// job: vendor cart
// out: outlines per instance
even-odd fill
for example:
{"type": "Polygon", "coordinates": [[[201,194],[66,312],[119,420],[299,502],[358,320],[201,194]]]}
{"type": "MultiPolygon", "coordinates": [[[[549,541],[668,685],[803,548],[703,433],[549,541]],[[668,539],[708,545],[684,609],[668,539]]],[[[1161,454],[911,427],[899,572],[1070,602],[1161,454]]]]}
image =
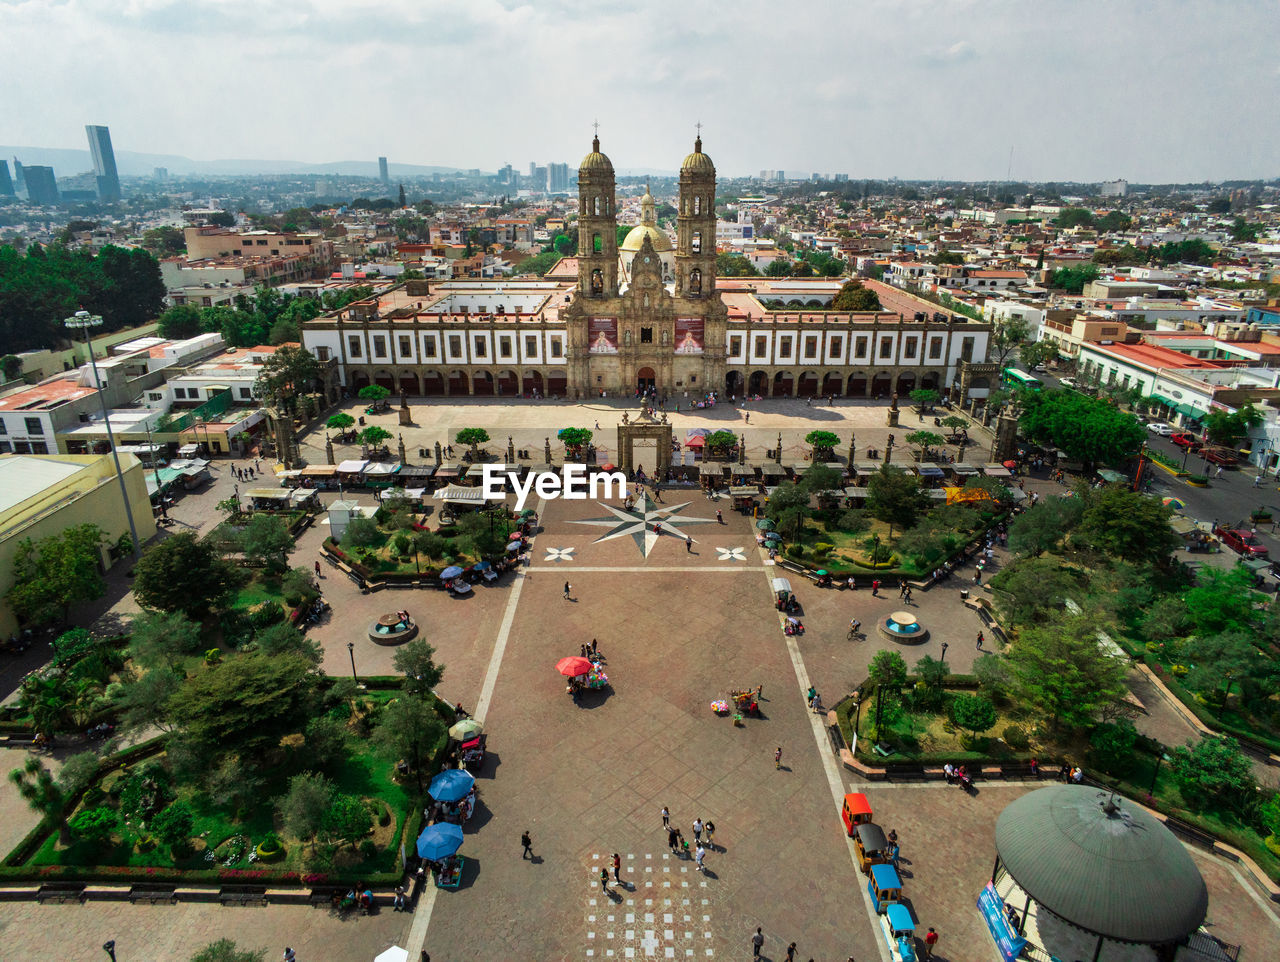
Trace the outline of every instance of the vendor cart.
{"type": "Polygon", "coordinates": [[[460,744],[458,750],[459,762],[470,772],[477,772],[483,767],[487,748],[487,733],[480,733],[479,735],[460,744]]]}
{"type": "Polygon", "coordinates": [[[436,888],[455,890],[459,888],[461,883],[463,866],[465,862],[465,858],[459,855],[448,856],[441,864],[436,874],[436,888]]]}
{"type": "Polygon", "coordinates": [[[758,686],[756,689],[734,690],[730,691],[730,699],[736,712],[743,715],[759,715],[759,697],[762,689],[758,686]]]}

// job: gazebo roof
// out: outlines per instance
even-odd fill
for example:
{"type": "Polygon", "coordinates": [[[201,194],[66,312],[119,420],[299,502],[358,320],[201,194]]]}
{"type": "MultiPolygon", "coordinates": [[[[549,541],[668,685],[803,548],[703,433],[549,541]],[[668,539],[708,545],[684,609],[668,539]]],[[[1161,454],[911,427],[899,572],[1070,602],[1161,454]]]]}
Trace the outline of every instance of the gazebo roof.
{"type": "Polygon", "coordinates": [[[1207,914],[1208,897],[1205,883],[1186,849],[1166,827],[1138,805],[1088,787],[1062,785],[1043,788],[1019,798],[1004,809],[996,825],[996,849],[1008,874],[1041,906],[1067,922],[1092,933],[1120,941],[1156,944],[1176,941],[1197,930],[1207,914]]]}

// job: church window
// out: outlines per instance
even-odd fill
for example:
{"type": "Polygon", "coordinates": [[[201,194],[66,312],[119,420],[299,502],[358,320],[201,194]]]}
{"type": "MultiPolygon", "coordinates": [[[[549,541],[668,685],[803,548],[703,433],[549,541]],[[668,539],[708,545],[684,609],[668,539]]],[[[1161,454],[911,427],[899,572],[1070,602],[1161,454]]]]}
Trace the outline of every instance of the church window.
{"type": "Polygon", "coordinates": [[[778,354],[781,359],[788,359],[791,357],[791,350],[792,346],[791,339],[788,337],[779,339],[778,348],[778,354]]]}
{"type": "Polygon", "coordinates": [[[762,358],[766,356],[768,351],[768,340],[766,335],[758,335],[755,340],[755,354],[758,358],[762,358]]]}
{"type": "Polygon", "coordinates": [[[841,355],[843,345],[841,336],[831,336],[829,343],[829,352],[831,356],[838,357],[841,355]]]}
{"type": "Polygon", "coordinates": [[[601,199],[598,195],[594,199],[594,215],[601,215],[601,199]]]}
{"type": "Polygon", "coordinates": [[[972,362],[975,337],[966,337],[962,339],[961,350],[961,359],[967,362],[972,362]]]}
{"type": "Polygon", "coordinates": [[[602,239],[601,234],[597,233],[593,235],[593,250],[596,254],[602,252],[602,239]]]}
{"type": "MultiPolygon", "coordinates": [[[[599,295],[603,293],[603,272],[599,269],[594,269],[591,275],[591,293],[594,295],[599,295]]],[[[599,240],[597,235],[597,241],[599,240]]]]}
{"type": "Polygon", "coordinates": [[[387,355],[386,346],[384,338],[380,336],[373,337],[374,353],[375,357],[380,358],[385,358],[387,355]]]}
{"type": "Polygon", "coordinates": [[[701,270],[695,269],[690,272],[689,289],[690,293],[695,294],[701,294],[702,286],[701,270]]]}
{"type": "Polygon", "coordinates": [[[361,344],[360,337],[353,335],[349,335],[348,340],[348,353],[350,357],[359,358],[362,356],[361,344]]]}
{"type": "Polygon", "coordinates": [[[697,215],[701,214],[701,197],[699,196],[694,198],[694,214],[697,215]]]}
{"type": "Polygon", "coordinates": [[[652,343],[653,339],[653,331],[651,327],[642,327],[640,339],[642,343],[652,343]]]}
{"type": "Polygon", "coordinates": [[[861,359],[867,357],[868,343],[868,337],[864,336],[858,336],[855,342],[855,357],[861,359]]]}
{"type": "Polygon", "coordinates": [[[701,251],[702,243],[702,235],[700,231],[694,231],[692,234],[692,242],[691,244],[693,253],[697,253],[701,251]]]}
{"type": "Polygon", "coordinates": [[[552,338],[550,341],[550,351],[551,357],[556,358],[562,357],[562,345],[559,338],[552,338]]]}
{"type": "Polygon", "coordinates": [[[742,336],[733,336],[730,340],[730,354],[734,356],[739,356],[742,352],[742,336]]]}
{"type": "Polygon", "coordinates": [[[449,351],[451,356],[459,359],[462,355],[462,338],[458,335],[450,335],[449,340],[449,351]]]}
{"type": "Polygon", "coordinates": [[[808,359],[815,359],[817,356],[817,340],[814,338],[807,338],[805,345],[805,357],[808,359]]]}
{"type": "Polygon", "coordinates": [[[669,345],[669,332],[663,329],[661,336],[661,345],[665,347],[669,345]]]}
{"type": "Polygon", "coordinates": [[[935,360],[940,359],[941,357],[943,342],[941,338],[934,338],[930,340],[929,351],[929,358],[935,360]]]}
{"type": "Polygon", "coordinates": [[[474,356],[478,358],[482,358],[486,356],[486,344],[483,336],[476,336],[474,339],[474,356]]]}
{"type": "Polygon", "coordinates": [[[510,358],[512,355],[512,346],[510,338],[499,338],[499,353],[501,358],[510,358]]]}
{"type": "Polygon", "coordinates": [[[880,359],[887,359],[892,357],[893,342],[891,338],[883,338],[880,343],[880,359]]]}
{"type": "Polygon", "coordinates": [[[436,358],[436,344],[435,340],[429,337],[423,337],[423,348],[422,353],[424,358],[436,358]]]}
{"type": "Polygon", "coordinates": [[[399,352],[402,357],[411,357],[412,353],[412,340],[410,336],[404,335],[398,337],[399,347],[399,352]]]}
{"type": "Polygon", "coordinates": [[[538,351],[538,340],[536,336],[532,335],[526,335],[525,354],[526,359],[532,358],[536,358],[538,351]]]}

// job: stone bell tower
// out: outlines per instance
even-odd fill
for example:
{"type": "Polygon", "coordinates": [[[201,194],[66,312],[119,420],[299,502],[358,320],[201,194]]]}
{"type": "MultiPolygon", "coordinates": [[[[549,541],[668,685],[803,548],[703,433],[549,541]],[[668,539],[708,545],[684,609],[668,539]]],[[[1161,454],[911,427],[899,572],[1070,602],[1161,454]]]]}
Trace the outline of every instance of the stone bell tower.
{"type": "Polygon", "coordinates": [[[592,152],[584,157],[579,168],[578,270],[579,288],[583,296],[609,298],[618,294],[618,266],[614,168],[608,157],[599,151],[600,143],[597,135],[592,141],[592,152]]]}
{"type": "Polygon", "coordinates": [[[678,298],[710,298],[715,291],[716,233],[715,197],[716,173],[712,159],[702,151],[700,134],[695,141],[694,152],[686,156],[682,164],[679,177],[675,293],[678,298]]]}

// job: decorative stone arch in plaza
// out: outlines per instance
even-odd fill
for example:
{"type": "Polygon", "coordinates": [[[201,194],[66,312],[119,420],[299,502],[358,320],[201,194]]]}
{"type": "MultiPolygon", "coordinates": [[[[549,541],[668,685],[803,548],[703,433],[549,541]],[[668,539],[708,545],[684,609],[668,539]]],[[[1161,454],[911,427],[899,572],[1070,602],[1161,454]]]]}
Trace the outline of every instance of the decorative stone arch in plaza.
{"type": "Polygon", "coordinates": [[[968,401],[970,391],[975,388],[979,389],[988,388],[990,383],[990,379],[995,378],[998,372],[998,365],[989,363],[977,364],[962,360],[957,364],[958,396],[960,403],[964,403],[968,401]],[[986,383],[975,383],[979,381],[986,383]]]}
{"type": "Polygon", "coordinates": [[[670,425],[656,421],[650,416],[642,415],[634,421],[619,424],[617,430],[618,443],[617,462],[618,468],[629,475],[638,468],[643,468],[647,475],[653,476],[654,472],[665,472],[670,465],[673,438],[670,425]]]}

